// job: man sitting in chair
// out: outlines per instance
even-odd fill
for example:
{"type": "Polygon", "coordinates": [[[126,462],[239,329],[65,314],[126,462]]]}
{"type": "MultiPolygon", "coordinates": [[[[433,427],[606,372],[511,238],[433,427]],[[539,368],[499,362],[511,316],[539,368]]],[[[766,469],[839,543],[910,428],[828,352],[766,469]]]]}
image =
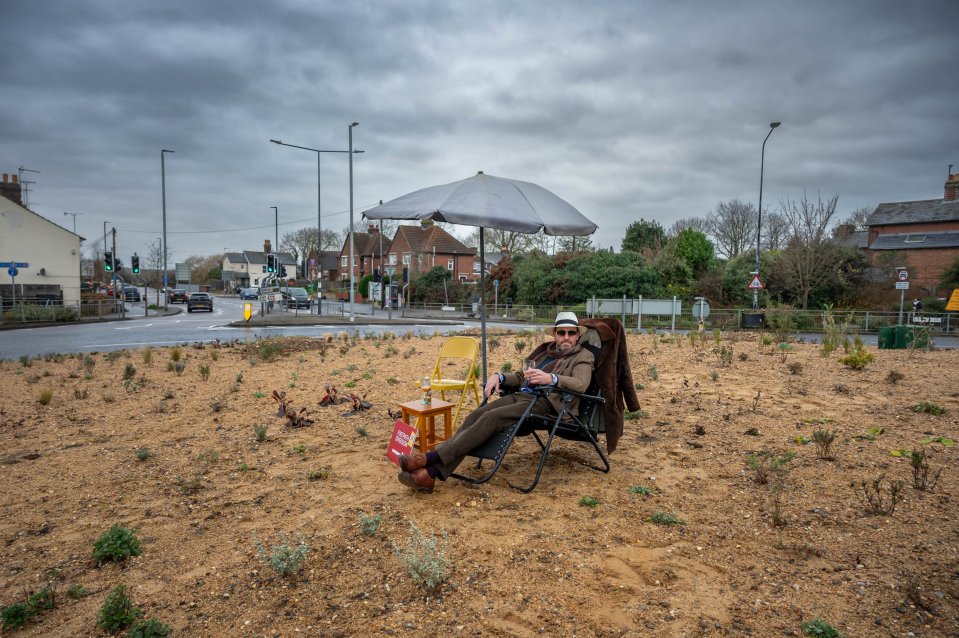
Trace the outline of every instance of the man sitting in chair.
{"type": "MultiPolygon", "coordinates": [[[[591,381],[595,356],[578,342],[585,330],[573,312],[559,312],[553,326],[544,330],[555,339],[537,347],[529,357],[536,365],[525,372],[495,373],[485,383],[484,395],[488,399],[500,389],[513,392],[495,401],[488,402],[467,416],[462,425],[449,440],[442,442],[433,450],[425,454],[417,451],[399,457],[401,472],[398,477],[400,482],[420,492],[433,493],[436,478],[446,481],[469,452],[500,432],[516,424],[536,397],[532,387],[543,386],[585,392],[591,381]]],[[[555,417],[562,407],[559,395],[550,394],[545,401],[537,401],[532,413],[555,417]]]]}

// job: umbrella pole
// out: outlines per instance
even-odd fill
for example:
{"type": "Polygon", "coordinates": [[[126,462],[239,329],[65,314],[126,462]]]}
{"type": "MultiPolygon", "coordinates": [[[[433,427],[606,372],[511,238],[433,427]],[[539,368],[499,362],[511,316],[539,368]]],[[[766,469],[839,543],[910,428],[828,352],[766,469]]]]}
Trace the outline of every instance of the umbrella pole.
{"type": "Polygon", "coordinates": [[[479,228],[479,237],[481,269],[480,287],[481,295],[480,305],[481,325],[482,374],[483,383],[485,383],[487,378],[487,360],[486,337],[486,329],[485,272],[485,236],[484,229],[481,225],[479,228]]]}

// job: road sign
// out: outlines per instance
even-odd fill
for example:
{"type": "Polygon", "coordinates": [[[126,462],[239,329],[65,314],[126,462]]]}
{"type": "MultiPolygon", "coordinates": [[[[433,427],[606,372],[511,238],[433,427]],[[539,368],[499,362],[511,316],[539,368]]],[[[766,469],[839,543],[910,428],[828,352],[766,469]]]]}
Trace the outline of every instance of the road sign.
{"type": "Polygon", "coordinates": [[[901,290],[908,290],[910,286],[909,282],[907,281],[899,281],[895,282],[895,288],[901,290]]]}
{"type": "Polygon", "coordinates": [[[705,318],[709,316],[710,312],[710,307],[703,297],[696,297],[692,307],[692,315],[696,318],[705,318]]]}
{"type": "Polygon", "coordinates": [[[765,289],[765,284],[761,280],[758,275],[755,275],[751,281],[747,286],[748,289],[754,290],[765,289]]]}
{"type": "Polygon", "coordinates": [[[946,311],[959,311],[959,289],[954,289],[948,302],[946,306],[946,311]]]}
{"type": "Polygon", "coordinates": [[[10,277],[16,277],[18,273],[18,269],[15,267],[10,266],[7,271],[10,277]]]}
{"type": "Polygon", "coordinates": [[[9,268],[13,267],[18,268],[29,268],[29,263],[23,262],[0,262],[0,268],[9,268]]]}
{"type": "Polygon", "coordinates": [[[909,275],[908,276],[908,271],[904,270],[899,270],[897,273],[898,280],[902,282],[904,282],[908,281],[909,275]]]}
{"type": "Polygon", "coordinates": [[[494,288],[499,286],[499,280],[497,279],[493,281],[494,288]]]}

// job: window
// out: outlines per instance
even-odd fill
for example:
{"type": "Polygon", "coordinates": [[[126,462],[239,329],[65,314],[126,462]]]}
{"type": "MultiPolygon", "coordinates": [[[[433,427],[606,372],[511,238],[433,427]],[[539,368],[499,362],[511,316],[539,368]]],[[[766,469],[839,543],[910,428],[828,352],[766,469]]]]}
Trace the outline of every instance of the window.
{"type": "Polygon", "coordinates": [[[397,258],[395,253],[390,253],[389,256],[389,265],[394,266],[397,264],[397,258]]]}
{"type": "Polygon", "coordinates": [[[347,266],[347,255],[346,257],[345,255],[341,257],[341,266],[342,268],[346,268],[347,266]]]}
{"type": "Polygon", "coordinates": [[[904,241],[906,243],[921,243],[925,241],[927,235],[923,234],[921,235],[907,235],[904,241]]]}
{"type": "Polygon", "coordinates": [[[465,283],[467,279],[467,276],[463,274],[460,274],[459,276],[459,280],[461,283],[465,283]]]}
{"type": "Polygon", "coordinates": [[[404,253],[402,257],[402,263],[407,266],[410,265],[411,261],[411,254],[409,253],[404,253]]]}
{"type": "Polygon", "coordinates": [[[452,271],[454,268],[454,261],[453,259],[449,259],[448,261],[447,268],[452,271]]]}
{"type": "Polygon", "coordinates": [[[267,270],[265,265],[263,266],[262,267],[262,271],[260,272],[265,273],[266,273],[267,270]]]}
{"type": "Polygon", "coordinates": [[[480,273],[480,262],[478,261],[474,261],[473,264],[473,273],[480,273]]]}

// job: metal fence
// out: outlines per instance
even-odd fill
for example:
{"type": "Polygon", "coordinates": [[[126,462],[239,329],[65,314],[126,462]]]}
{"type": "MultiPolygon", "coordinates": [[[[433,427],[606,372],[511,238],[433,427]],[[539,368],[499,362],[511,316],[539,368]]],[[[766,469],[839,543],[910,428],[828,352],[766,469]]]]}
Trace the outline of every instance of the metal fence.
{"type": "Polygon", "coordinates": [[[122,302],[111,298],[96,299],[64,303],[58,300],[34,298],[17,298],[15,302],[9,297],[0,298],[0,324],[33,324],[66,323],[94,320],[111,319],[122,316],[122,302]]]}

